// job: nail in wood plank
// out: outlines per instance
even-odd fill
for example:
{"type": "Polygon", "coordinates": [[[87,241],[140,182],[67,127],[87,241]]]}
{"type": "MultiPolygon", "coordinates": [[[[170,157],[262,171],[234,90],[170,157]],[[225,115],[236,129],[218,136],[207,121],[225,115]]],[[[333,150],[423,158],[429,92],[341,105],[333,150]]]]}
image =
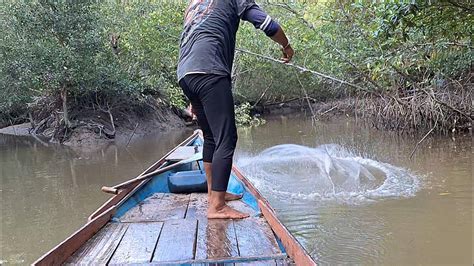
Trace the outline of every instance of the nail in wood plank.
{"type": "Polygon", "coordinates": [[[198,221],[198,229],[196,251],[196,259],[215,259],[236,257],[239,256],[234,226],[232,220],[216,219],[206,220],[208,219],[202,219],[198,221]]]}
{"type": "Polygon", "coordinates": [[[179,220],[169,220],[165,222],[153,256],[153,262],[165,262],[189,260],[194,258],[194,251],[196,238],[197,224],[197,219],[181,219],[179,220]]]}
{"type": "Polygon", "coordinates": [[[162,227],[164,223],[158,222],[154,222],[152,223],[133,223],[129,225],[127,232],[126,232],[111,259],[110,264],[146,263],[150,261],[158,238],[162,227]]]}
{"type": "Polygon", "coordinates": [[[254,217],[241,220],[235,220],[234,223],[240,255],[240,256],[244,257],[251,256],[265,256],[277,254],[281,254],[281,251],[277,243],[274,235],[271,229],[266,221],[262,218],[255,218],[254,217]]]}
{"type": "Polygon", "coordinates": [[[87,242],[68,259],[65,263],[68,264],[106,264],[109,260],[119,243],[122,238],[128,227],[128,224],[116,223],[109,223],[97,233],[87,242]]]}
{"type": "Polygon", "coordinates": [[[207,215],[208,199],[207,193],[193,193],[190,195],[190,199],[188,207],[186,214],[186,218],[203,219],[207,219],[207,215]]]}

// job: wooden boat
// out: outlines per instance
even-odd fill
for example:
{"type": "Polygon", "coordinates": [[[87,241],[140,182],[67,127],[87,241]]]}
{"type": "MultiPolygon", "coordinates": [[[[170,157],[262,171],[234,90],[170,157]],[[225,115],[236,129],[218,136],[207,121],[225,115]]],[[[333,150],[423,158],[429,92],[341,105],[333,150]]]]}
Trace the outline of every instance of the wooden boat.
{"type": "Polygon", "coordinates": [[[173,174],[187,175],[190,179],[197,175],[203,175],[201,155],[197,157],[203,142],[201,131],[197,131],[137,177],[114,187],[102,190],[117,193],[92,214],[85,225],[33,263],[35,265],[80,264],[165,264],[169,265],[180,264],[207,265],[211,264],[234,265],[316,265],[305,250],[278,219],[268,202],[240,171],[234,165],[228,187],[230,192],[243,194],[242,200],[229,202],[232,207],[251,214],[250,218],[240,220],[218,219],[208,220],[206,216],[207,200],[207,193],[188,193],[182,194],[170,193],[168,180],[173,174]]]}

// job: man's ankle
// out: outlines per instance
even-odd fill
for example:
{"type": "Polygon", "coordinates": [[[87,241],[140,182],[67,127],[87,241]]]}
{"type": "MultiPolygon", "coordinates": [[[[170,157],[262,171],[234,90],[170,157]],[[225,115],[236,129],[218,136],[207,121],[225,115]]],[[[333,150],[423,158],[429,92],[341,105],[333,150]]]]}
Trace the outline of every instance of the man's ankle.
{"type": "Polygon", "coordinates": [[[212,192],[209,198],[209,208],[216,209],[214,210],[222,209],[224,206],[225,208],[225,196],[226,192],[216,191],[212,191],[212,192]]]}
{"type": "Polygon", "coordinates": [[[213,203],[212,205],[212,202],[209,206],[209,210],[215,211],[219,211],[223,209],[226,205],[224,201],[224,203],[220,203],[220,202],[218,203],[213,203]]]}

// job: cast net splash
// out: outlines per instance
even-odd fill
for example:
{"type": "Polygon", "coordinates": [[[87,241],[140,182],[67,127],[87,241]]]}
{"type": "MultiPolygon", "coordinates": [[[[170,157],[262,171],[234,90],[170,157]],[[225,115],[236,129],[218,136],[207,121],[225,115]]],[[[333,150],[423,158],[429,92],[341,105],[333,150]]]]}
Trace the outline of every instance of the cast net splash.
{"type": "Polygon", "coordinates": [[[333,144],[324,145],[313,148],[290,144],[285,144],[269,148],[257,155],[238,159],[237,164],[260,190],[271,197],[281,198],[336,200],[348,203],[356,203],[362,201],[391,197],[413,197],[419,188],[419,179],[407,170],[382,162],[358,156],[339,145],[333,144]]]}

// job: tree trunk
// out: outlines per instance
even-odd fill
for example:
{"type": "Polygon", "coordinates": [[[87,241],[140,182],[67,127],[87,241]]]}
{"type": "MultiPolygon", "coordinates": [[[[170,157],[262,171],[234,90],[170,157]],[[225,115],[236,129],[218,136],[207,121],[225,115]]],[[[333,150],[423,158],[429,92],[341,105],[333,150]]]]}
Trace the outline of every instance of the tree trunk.
{"type": "Polygon", "coordinates": [[[69,128],[71,125],[68,114],[67,103],[67,91],[65,87],[63,87],[60,92],[61,94],[62,104],[63,114],[64,122],[66,127],[69,128]]]}

